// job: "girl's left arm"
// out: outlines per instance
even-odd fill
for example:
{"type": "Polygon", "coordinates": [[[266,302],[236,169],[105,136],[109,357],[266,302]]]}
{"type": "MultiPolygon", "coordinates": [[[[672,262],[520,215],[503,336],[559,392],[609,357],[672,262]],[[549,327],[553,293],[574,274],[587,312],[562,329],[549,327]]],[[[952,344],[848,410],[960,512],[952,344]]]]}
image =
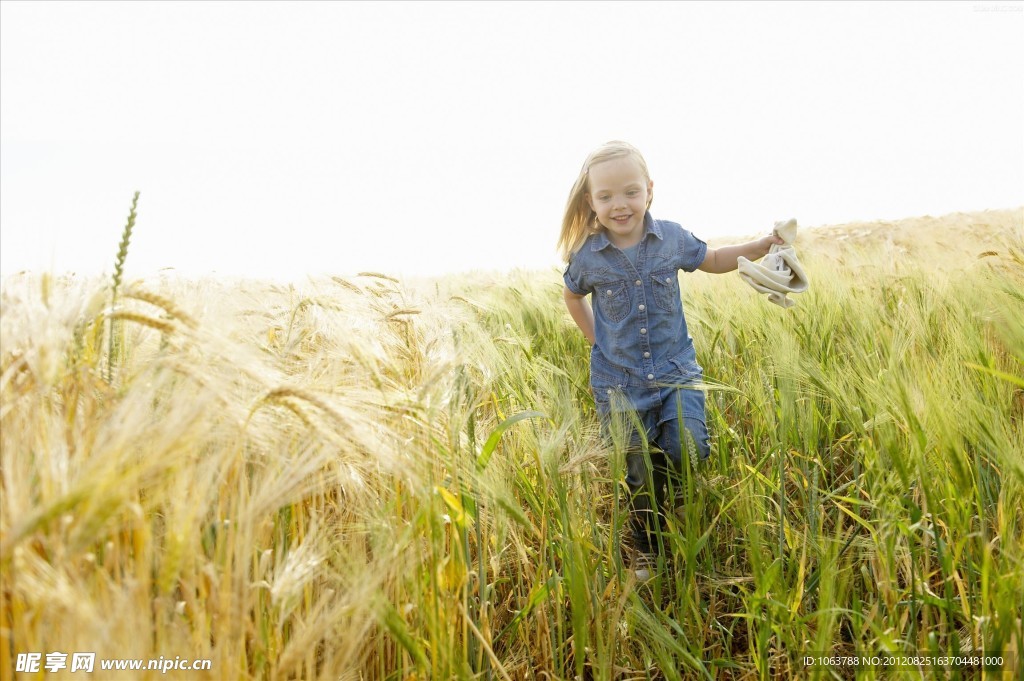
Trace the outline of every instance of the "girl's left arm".
{"type": "Polygon", "coordinates": [[[736,270],[738,265],[737,259],[742,256],[752,261],[759,259],[768,253],[772,245],[785,243],[780,237],[773,234],[747,243],[723,247],[715,249],[708,248],[704,261],[696,268],[705,272],[719,274],[726,273],[736,270]]]}

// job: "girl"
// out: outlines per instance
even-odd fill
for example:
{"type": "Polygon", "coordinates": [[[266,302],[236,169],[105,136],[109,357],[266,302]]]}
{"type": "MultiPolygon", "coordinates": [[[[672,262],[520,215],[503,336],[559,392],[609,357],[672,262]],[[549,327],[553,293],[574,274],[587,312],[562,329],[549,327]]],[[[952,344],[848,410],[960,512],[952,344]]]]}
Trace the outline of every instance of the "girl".
{"type": "Polygon", "coordinates": [[[651,577],[659,545],[656,534],[670,470],[680,469],[683,442],[704,461],[710,453],[703,392],[693,386],[703,378],[683,314],[677,270],[725,273],[736,269],[739,255],[753,261],[766,255],[772,245],[783,241],[773,234],[745,244],[713,249],[676,223],[653,219],[648,211],[653,197],[653,184],[641,152],[625,142],[613,141],[598,148],[587,158],[569,196],[557,247],[568,264],[564,274],[564,300],[570,314],[591,345],[591,387],[604,434],[609,437],[612,415],[633,411],[638,419],[618,419],[643,425],[643,433],[630,426],[626,451],[626,481],[630,494],[630,518],[636,554],[633,565],[638,580],[651,577]],[[650,458],[643,455],[643,438],[652,445],[650,458]],[[590,306],[583,300],[590,294],[590,306]]]}

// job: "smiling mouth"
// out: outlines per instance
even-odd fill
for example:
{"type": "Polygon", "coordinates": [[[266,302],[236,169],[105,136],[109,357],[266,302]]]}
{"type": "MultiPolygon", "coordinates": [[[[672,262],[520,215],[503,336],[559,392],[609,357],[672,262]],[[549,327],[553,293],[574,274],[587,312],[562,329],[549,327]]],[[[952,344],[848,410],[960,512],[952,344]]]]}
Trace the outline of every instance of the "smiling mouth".
{"type": "Polygon", "coordinates": [[[627,222],[627,221],[633,216],[629,215],[628,216],[624,216],[612,217],[611,219],[614,221],[621,223],[627,222]]]}

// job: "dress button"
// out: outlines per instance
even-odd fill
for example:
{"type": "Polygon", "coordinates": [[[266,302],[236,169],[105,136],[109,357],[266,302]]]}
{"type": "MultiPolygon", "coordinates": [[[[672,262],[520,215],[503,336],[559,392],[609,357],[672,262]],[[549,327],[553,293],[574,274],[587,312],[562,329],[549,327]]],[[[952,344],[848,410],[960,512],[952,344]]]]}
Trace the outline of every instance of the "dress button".
{"type": "Polygon", "coordinates": [[[644,304],[640,304],[638,307],[638,308],[640,311],[644,311],[646,309],[644,304]]]}
{"type": "Polygon", "coordinates": [[[654,375],[652,374],[648,374],[647,377],[648,380],[652,380],[654,379],[654,375]]]}
{"type": "Polygon", "coordinates": [[[650,358],[650,352],[644,352],[644,358],[650,358]]]}
{"type": "Polygon", "coordinates": [[[611,290],[607,290],[606,293],[606,295],[612,295],[613,292],[611,290]]]}
{"type": "Polygon", "coordinates": [[[639,286],[642,285],[642,281],[640,280],[636,280],[635,283],[635,285],[639,286]]]}
{"type": "Polygon", "coordinates": [[[647,329],[645,328],[641,328],[640,330],[640,334],[643,335],[647,333],[647,329]]]}
{"type": "Polygon", "coordinates": [[[671,281],[671,277],[666,277],[665,281],[666,283],[670,283],[671,281]]]}
{"type": "Polygon", "coordinates": [[[613,391],[609,388],[608,390],[607,388],[607,394],[611,395],[613,391]]]}

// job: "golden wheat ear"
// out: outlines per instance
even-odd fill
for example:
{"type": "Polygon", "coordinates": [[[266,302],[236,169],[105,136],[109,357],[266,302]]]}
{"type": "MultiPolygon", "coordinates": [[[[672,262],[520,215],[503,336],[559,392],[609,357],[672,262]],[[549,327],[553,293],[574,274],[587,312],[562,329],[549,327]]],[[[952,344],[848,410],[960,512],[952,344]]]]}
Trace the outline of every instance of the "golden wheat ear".
{"type": "MultiPolygon", "coordinates": [[[[140,194],[138,190],[134,194],[130,211],[115,258],[115,264],[112,282],[112,288],[110,308],[114,309],[117,299],[118,291],[122,282],[124,265],[128,251],[131,235],[135,224],[137,213],[137,205],[140,194]]],[[[109,326],[107,368],[106,378],[108,383],[112,382],[116,356],[121,344],[118,335],[119,326],[115,317],[111,315],[109,326]]]]}

